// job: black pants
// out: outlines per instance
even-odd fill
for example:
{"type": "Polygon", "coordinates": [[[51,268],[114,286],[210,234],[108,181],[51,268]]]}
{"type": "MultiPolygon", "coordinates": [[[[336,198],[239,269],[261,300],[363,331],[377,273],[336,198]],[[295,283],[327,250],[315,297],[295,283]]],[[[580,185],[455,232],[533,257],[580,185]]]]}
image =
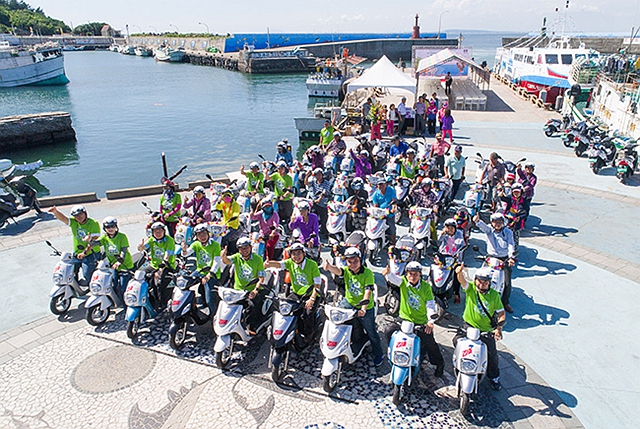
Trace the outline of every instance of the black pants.
{"type": "Polygon", "coordinates": [[[454,200],[464,178],[462,177],[459,179],[452,179],[452,187],[451,200],[454,200]]]}
{"type": "Polygon", "coordinates": [[[293,211],[293,200],[280,200],[277,202],[278,208],[278,212],[281,223],[288,224],[292,215],[293,211]]]}
{"type": "Polygon", "coordinates": [[[319,232],[321,237],[326,237],[328,234],[326,225],[328,217],[328,210],[327,206],[321,206],[315,203],[314,203],[312,207],[312,212],[318,216],[319,226],[319,232]]]}
{"type": "Polygon", "coordinates": [[[251,303],[249,307],[248,312],[246,323],[247,328],[252,331],[256,332],[260,325],[264,317],[262,313],[262,309],[265,299],[267,292],[263,287],[254,298],[250,301],[251,303]]]}
{"type": "MultiPolygon", "coordinates": [[[[495,338],[491,335],[481,335],[480,339],[487,347],[488,356],[487,365],[487,370],[486,375],[489,379],[493,379],[498,378],[500,374],[497,350],[495,338]]],[[[455,347],[459,339],[466,337],[466,327],[469,326],[465,323],[464,329],[459,329],[457,333],[453,339],[453,343],[454,347],[455,347]]]]}
{"type": "Polygon", "coordinates": [[[444,167],[445,159],[444,155],[436,155],[435,158],[436,164],[438,168],[439,174],[439,176],[444,176],[444,167]]]}
{"type": "Polygon", "coordinates": [[[504,283],[504,287],[501,299],[504,306],[509,305],[510,301],[510,296],[512,288],[511,280],[512,274],[512,267],[507,264],[508,257],[501,257],[497,259],[503,260],[504,283]]]}
{"type": "Polygon", "coordinates": [[[160,305],[164,305],[170,297],[169,293],[168,286],[172,279],[171,274],[176,271],[168,267],[163,268],[159,269],[161,273],[160,281],[158,282],[155,281],[155,272],[158,270],[155,270],[150,266],[146,269],[147,275],[148,280],[150,275],[149,285],[153,286],[149,293],[153,295],[155,302],[160,305]]]}
{"type": "Polygon", "coordinates": [[[406,131],[407,125],[407,119],[401,115],[400,120],[398,127],[398,135],[404,135],[406,131]]]}
{"type": "MultiPolygon", "coordinates": [[[[425,355],[428,355],[430,364],[438,366],[444,364],[444,359],[438,345],[435,340],[433,333],[429,334],[425,333],[422,327],[421,327],[414,332],[420,339],[421,344],[420,357],[421,363],[424,359],[425,355]]],[[[400,325],[396,323],[392,323],[385,328],[385,336],[387,340],[387,344],[389,344],[393,333],[400,330],[400,325]]]]}
{"type": "Polygon", "coordinates": [[[428,134],[431,135],[435,135],[436,131],[436,120],[435,118],[433,119],[427,119],[427,124],[428,134]]]}

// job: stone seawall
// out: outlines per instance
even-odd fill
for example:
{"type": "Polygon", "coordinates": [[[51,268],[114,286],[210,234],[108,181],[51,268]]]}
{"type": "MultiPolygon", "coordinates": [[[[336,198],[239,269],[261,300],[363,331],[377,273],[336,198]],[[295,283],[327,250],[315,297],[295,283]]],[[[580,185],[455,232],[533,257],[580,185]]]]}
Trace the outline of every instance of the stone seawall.
{"type": "Polygon", "coordinates": [[[48,145],[72,141],[76,141],[76,136],[75,131],[72,126],[72,121],[69,113],[65,112],[50,112],[37,114],[13,116],[0,118],[0,151],[6,151],[23,149],[36,146],[48,145]]]}

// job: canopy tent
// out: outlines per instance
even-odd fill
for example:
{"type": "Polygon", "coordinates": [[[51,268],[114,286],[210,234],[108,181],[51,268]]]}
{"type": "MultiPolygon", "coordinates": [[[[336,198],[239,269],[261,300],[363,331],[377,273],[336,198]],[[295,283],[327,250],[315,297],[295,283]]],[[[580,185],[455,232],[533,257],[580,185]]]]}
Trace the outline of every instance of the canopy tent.
{"type": "Polygon", "coordinates": [[[349,92],[359,89],[368,88],[398,88],[407,90],[413,93],[416,91],[416,79],[415,79],[399,70],[386,56],[382,56],[375,64],[347,86],[349,92]]]}
{"type": "Polygon", "coordinates": [[[490,71],[480,66],[473,61],[452,51],[449,49],[444,49],[420,61],[416,72],[418,76],[425,74],[430,75],[429,71],[433,71],[443,64],[455,61],[469,67],[469,77],[479,88],[482,83],[482,90],[488,89],[490,80],[490,71]]]}

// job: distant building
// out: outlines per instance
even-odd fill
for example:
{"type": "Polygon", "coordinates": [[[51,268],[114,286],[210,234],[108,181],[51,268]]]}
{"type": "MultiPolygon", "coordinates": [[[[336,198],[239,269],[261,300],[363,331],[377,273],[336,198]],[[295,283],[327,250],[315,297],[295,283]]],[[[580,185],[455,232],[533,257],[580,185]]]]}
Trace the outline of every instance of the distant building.
{"type": "Polygon", "coordinates": [[[121,32],[113,28],[108,24],[106,24],[102,27],[101,31],[101,35],[104,37],[121,37],[121,32]]]}

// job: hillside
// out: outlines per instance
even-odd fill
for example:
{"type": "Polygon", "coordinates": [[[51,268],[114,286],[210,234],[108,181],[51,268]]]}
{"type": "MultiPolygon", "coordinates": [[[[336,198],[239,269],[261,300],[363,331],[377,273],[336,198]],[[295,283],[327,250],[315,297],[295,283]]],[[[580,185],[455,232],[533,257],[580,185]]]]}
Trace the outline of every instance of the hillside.
{"type": "Polygon", "coordinates": [[[0,0],[0,33],[14,33],[18,35],[27,35],[31,34],[50,35],[62,32],[70,32],[70,28],[62,21],[49,17],[39,8],[34,8],[28,4],[21,0],[0,0]]]}

